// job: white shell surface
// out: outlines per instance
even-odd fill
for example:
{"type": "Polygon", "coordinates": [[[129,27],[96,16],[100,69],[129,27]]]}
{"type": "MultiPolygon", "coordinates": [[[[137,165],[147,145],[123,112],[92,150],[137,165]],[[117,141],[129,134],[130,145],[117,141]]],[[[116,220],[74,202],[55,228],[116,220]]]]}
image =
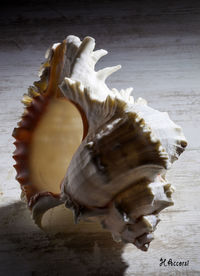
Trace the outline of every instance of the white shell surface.
{"type": "Polygon", "coordinates": [[[70,76],[65,78],[60,87],[64,95],[82,108],[86,115],[89,126],[89,132],[73,157],[62,184],[62,200],[66,202],[66,206],[74,210],[76,221],[82,218],[97,217],[105,228],[110,230],[115,240],[121,240],[134,243],[139,248],[146,251],[153,237],[153,233],[159,220],[158,213],[163,209],[173,204],[171,196],[173,190],[165,178],[166,171],[186,147],[187,143],[180,127],[171,121],[167,113],[160,112],[148,106],[145,100],[140,98],[135,103],[131,94],[132,88],[119,91],[115,89],[110,90],[105,83],[107,77],[121,66],[109,67],[95,72],[94,67],[98,59],[106,53],[104,50],[94,51],[94,38],[86,37],[81,44],[78,38],[71,36],[67,39],[72,55],[72,63],[70,71],[70,76]],[[138,197],[137,204],[134,204],[134,196],[138,197]],[[146,216],[152,218],[153,223],[149,222],[146,216]]]}
{"type": "MultiPolygon", "coordinates": [[[[95,43],[93,38],[87,37],[81,42],[79,38],[70,35],[62,45],[66,45],[63,67],[58,64],[57,70],[63,68],[60,77],[60,87],[66,98],[76,104],[85,115],[88,125],[88,132],[71,160],[61,186],[61,193],[59,198],[44,193],[33,205],[33,218],[39,226],[43,215],[47,210],[63,203],[74,212],[75,223],[82,219],[99,220],[103,227],[109,230],[117,241],[131,242],[145,252],[153,238],[153,233],[159,220],[158,213],[163,209],[173,204],[171,196],[173,190],[165,178],[166,171],[184,149],[187,143],[180,127],[173,123],[167,114],[148,107],[147,102],[141,98],[135,101],[131,94],[132,88],[118,90],[114,88],[110,90],[105,83],[107,77],[121,67],[119,66],[107,67],[96,72],[94,68],[99,58],[106,54],[105,50],[94,51],[95,43]]],[[[47,61],[51,58],[52,52],[59,49],[60,44],[56,43],[46,54],[47,61]]],[[[47,71],[41,70],[40,75],[41,79],[45,78],[47,71]]],[[[27,96],[23,101],[28,102],[27,96]]]]}

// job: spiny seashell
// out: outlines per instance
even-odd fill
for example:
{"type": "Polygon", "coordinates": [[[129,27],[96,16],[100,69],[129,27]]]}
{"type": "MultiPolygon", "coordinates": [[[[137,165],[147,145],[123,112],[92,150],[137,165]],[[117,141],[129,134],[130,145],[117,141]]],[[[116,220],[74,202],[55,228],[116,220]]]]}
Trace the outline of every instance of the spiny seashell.
{"type": "Polygon", "coordinates": [[[159,221],[159,211],[173,204],[171,197],[173,189],[165,177],[166,171],[183,151],[187,143],[180,127],[171,121],[167,113],[157,111],[149,107],[144,99],[139,98],[135,103],[131,94],[132,88],[119,91],[115,89],[109,89],[105,83],[107,77],[121,67],[119,66],[105,68],[96,72],[94,68],[98,60],[108,52],[103,50],[94,51],[95,43],[93,38],[87,37],[81,42],[79,38],[74,36],[69,36],[62,43],[56,44],[48,51],[45,61],[40,70],[40,80],[29,88],[29,95],[24,96],[23,101],[27,107],[18,127],[14,131],[16,150],[13,157],[16,161],[17,179],[20,183],[24,194],[32,211],[33,217],[37,224],[41,226],[42,215],[50,208],[65,203],[66,207],[73,210],[75,221],[84,220],[99,221],[103,227],[109,230],[116,241],[131,242],[141,249],[146,251],[153,237],[153,233],[159,221]],[[82,142],[81,136],[83,132],[82,142]]]}

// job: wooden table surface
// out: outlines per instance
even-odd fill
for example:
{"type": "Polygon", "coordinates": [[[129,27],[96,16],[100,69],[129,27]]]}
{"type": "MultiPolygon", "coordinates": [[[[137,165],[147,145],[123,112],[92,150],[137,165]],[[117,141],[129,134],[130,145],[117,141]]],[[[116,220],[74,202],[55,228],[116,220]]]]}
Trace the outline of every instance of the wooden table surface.
{"type": "Polygon", "coordinates": [[[20,2],[14,7],[1,7],[0,28],[0,163],[0,275],[130,275],[200,275],[200,157],[200,83],[199,79],[200,67],[200,4],[196,1],[152,1],[139,2],[125,1],[96,1],[86,1],[60,4],[55,6],[52,2],[45,2],[34,4],[34,0],[24,5],[20,2]],[[88,35],[93,36],[96,40],[96,49],[104,48],[110,53],[100,61],[98,68],[120,64],[123,68],[109,79],[108,86],[120,88],[134,87],[133,94],[135,98],[142,97],[147,99],[149,105],[161,111],[167,111],[171,117],[177,124],[181,125],[188,140],[188,145],[187,149],[169,172],[168,178],[176,189],[173,198],[175,203],[173,207],[167,208],[161,215],[161,220],[155,233],[155,239],[151,244],[148,252],[141,252],[132,245],[124,245],[113,242],[109,235],[89,235],[83,234],[71,236],[65,241],[59,235],[50,238],[33,224],[29,211],[26,206],[20,199],[20,188],[15,179],[15,171],[13,165],[12,153],[14,149],[11,133],[23,111],[23,107],[20,101],[27,88],[37,78],[37,72],[46,50],[51,44],[62,40],[69,34],[77,35],[82,39],[88,35]],[[160,258],[176,261],[189,261],[189,266],[160,266],[160,258]]]}

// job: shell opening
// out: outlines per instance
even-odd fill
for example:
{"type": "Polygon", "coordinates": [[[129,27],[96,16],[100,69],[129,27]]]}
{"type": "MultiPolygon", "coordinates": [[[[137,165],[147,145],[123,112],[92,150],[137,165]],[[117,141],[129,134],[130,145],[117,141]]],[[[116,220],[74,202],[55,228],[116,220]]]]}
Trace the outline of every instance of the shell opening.
{"type": "Polygon", "coordinates": [[[83,134],[83,123],[79,112],[75,106],[70,102],[64,99],[51,99],[46,109],[33,134],[29,157],[30,179],[39,192],[44,191],[48,191],[54,193],[60,193],[60,184],[67,170],[67,168],[76,150],[81,142],[83,134]]]}

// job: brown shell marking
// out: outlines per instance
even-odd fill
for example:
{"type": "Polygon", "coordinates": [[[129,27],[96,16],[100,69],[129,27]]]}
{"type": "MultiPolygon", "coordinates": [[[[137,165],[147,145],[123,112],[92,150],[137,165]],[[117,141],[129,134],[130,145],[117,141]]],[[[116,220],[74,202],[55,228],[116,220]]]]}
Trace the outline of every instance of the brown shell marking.
{"type": "MultiPolygon", "coordinates": [[[[58,85],[62,80],[63,69],[65,65],[64,62],[65,61],[64,57],[66,50],[66,43],[65,39],[62,43],[51,49],[51,51],[47,60],[42,66],[42,72],[40,76],[40,81],[34,82],[34,86],[29,87],[29,95],[25,94],[22,101],[26,105],[25,111],[20,122],[18,124],[18,128],[15,128],[12,135],[16,140],[14,143],[16,147],[13,156],[16,162],[14,166],[17,172],[16,179],[21,185],[22,193],[26,196],[30,209],[42,195],[48,196],[59,197],[59,193],[42,191],[35,184],[31,179],[30,157],[30,153],[33,141],[33,137],[36,130],[50,105],[56,105],[58,100],[70,103],[62,94],[58,85]]],[[[81,115],[83,127],[83,138],[86,136],[88,128],[87,120],[80,106],[74,103],[73,104],[81,115]]],[[[60,190],[60,183],[57,183],[57,186],[60,190]]]]}

